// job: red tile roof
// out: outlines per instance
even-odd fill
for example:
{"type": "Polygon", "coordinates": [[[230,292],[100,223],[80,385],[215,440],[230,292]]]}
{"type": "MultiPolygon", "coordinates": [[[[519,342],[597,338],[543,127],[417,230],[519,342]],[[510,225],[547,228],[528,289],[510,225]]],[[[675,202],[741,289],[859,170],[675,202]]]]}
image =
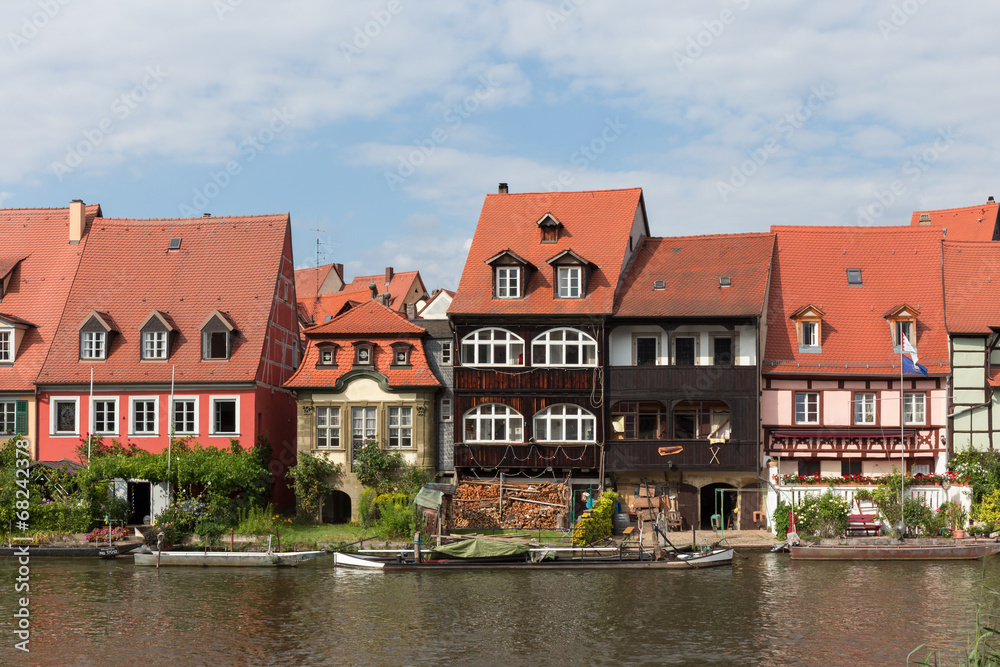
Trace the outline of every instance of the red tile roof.
{"type": "MultiPolygon", "coordinates": [[[[11,280],[0,302],[0,312],[34,324],[26,331],[13,365],[0,368],[0,391],[34,392],[35,381],[48,353],[79,263],[87,244],[87,233],[78,245],[69,245],[69,207],[41,209],[0,209],[0,264],[7,268],[0,270],[0,279],[12,269],[11,280]]],[[[101,216],[100,205],[85,206],[86,222],[85,229],[101,216]]]]}
{"type": "Polygon", "coordinates": [[[391,388],[416,386],[433,387],[442,386],[428,365],[422,342],[426,332],[424,328],[417,326],[383,305],[370,300],[350,310],[327,323],[312,327],[305,331],[308,341],[302,364],[284,386],[293,388],[332,387],[344,376],[354,370],[354,342],[363,340],[373,342],[374,370],[386,377],[391,388]],[[411,343],[410,367],[393,367],[392,343],[401,341],[411,343]],[[324,342],[336,342],[335,366],[317,366],[320,357],[317,345],[324,342]]]}
{"type": "Polygon", "coordinates": [[[933,227],[774,227],[777,238],[768,305],[768,331],[763,363],[764,373],[898,375],[900,356],[894,352],[889,324],[882,315],[905,303],[919,309],[915,342],[921,362],[932,375],[949,373],[948,341],[945,326],[941,264],[941,229],[933,227]],[[788,317],[809,303],[822,310],[821,353],[799,352],[794,320],[788,317]],[[846,271],[855,268],[862,270],[862,285],[848,285],[846,271]]]}
{"type": "MultiPolygon", "coordinates": [[[[641,188],[617,190],[512,194],[491,194],[486,197],[458,289],[448,314],[610,314],[629,245],[630,232],[638,214],[645,225],[645,214],[641,188]],[[590,277],[587,296],[580,299],[555,299],[552,281],[553,271],[546,261],[569,248],[595,266],[590,277]],[[492,293],[492,268],[484,262],[505,250],[510,250],[535,266],[529,273],[525,297],[518,299],[494,299],[492,293]],[[549,213],[563,223],[557,243],[541,243],[538,220],[549,213]]],[[[648,236],[648,224],[643,231],[648,236]]]]}
{"type": "Polygon", "coordinates": [[[172,366],[176,364],[178,383],[252,382],[257,380],[283,253],[291,238],[288,214],[259,216],[148,220],[104,219],[91,227],[85,251],[53,345],[39,377],[39,383],[88,383],[93,368],[95,382],[135,383],[144,382],[170,383],[172,366]],[[122,333],[113,336],[107,361],[101,362],[80,362],[77,327],[92,310],[109,313],[122,333]],[[167,314],[178,328],[167,362],[140,361],[140,326],[154,309],[167,314]],[[225,313],[237,327],[238,333],[229,361],[202,361],[200,327],[215,309],[225,313]],[[182,238],[180,250],[167,252],[171,238],[182,238]]]}
{"type": "Polygon", "coordinates": [[[944,263],[945,297],[947,328],[950,333],[990,333],[990,326],[1000,326],[1000,242],[963,242],[945,241],[943,245],[944,263]],[[997,283],[991,282],[995,276],[997,283]]]}
{"type": "Polygon", "coordinates": [[[773,234],[759,233],[665,238],[646,238],[623,283],[615,312],[617,316],[697,317],[702,316],[755,316],[763,313],[775,238],[773,234]],[[731,286],[720,287],[720,277],[730,277],[731,286]],[[663,281],[662,289],[654,289],[655,281],[663,281]]]}
{"type": "Polygon", "coordinates": [[[315,295],[326,280],[332,271],[343,281],[343,277],[338,270],[338,264],[329,264],[311,268],[299,269],[294,272],[296,292],[298,297],[315,295]]]}
{"type": "MultiPolygon", "coordinates": [[[[418,271],[393,273],[389,283],[390,300],[388,305],[393,309],[399,311],[404,311],[408,296],[410,303],[414,303],[422,296],[426,297],[426,292],[418,271]],[[410,294],[413,289],[417,291],[416,295],[410,294]]],[[[352,291],[365,293],[370,297],[370,284],[374,282],[379,294],[385,293],[385,274],[380,274],[366,276],[357,276],[349,283],[345,285],[343,291],[348,292],[352,291]]]]}
{"type": "Polygon", "coordinates": [[[989,241],[994,239],[997,232],[998,212],[1000,208],[996,202],[988,202],[985,204],[960,208],[924,211],[915,211],[911,218],[911,226],[929,226],[920,224],[921,215],[926,214],[930,216],[930,226],[948,229],[946,239],[961,241],[989,241]]]}

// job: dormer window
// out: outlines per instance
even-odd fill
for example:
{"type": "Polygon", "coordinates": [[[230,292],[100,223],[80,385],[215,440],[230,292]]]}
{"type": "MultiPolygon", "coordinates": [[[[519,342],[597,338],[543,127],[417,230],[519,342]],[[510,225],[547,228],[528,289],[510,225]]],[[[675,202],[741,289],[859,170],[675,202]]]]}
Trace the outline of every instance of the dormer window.
{"type": "Polygon", "coordinates": [[[226,360],[231,357],[234,338],[237,330],[232,321],[223,313],[216,309],[201,326],[202,338],[202,360],[226,360]]]}
{"type": "Polygon", "coordinates": [[[355,350],[355,366],[373,366],[374,345],[371,342],[365,341],[354,342],[355,350]]]}
{"type": "Polygon", "coordinates": [[[525,296],[526,287],[529,269],[535,267],[508,249],[485,261],[491,267],[493,274],[493,297],[499,299],[519,299],[525,296]]]}
{"type": "Polygon", "coordinates": [[[571,250],[566,250],[546,261],[553,266],[554,274],[554,298],[567,299],[581,298],[586,295],[588,278],[590,273],[591,265],[588,261],[571,250]]]}
{"type": "Polygon", "coordinates": [[[79,359],[84,360],[102,360],[107,359],[111,335],[118,331],[113,325],[113,321],[108,314],[92,311],[79,326],[79,359]]]}
{"type": "Polygon", "coordinates": [[[317,367],[327,366],[328,367],[336,366],[336,356],[337,344],[325,343],[318,346],[319,354],[319,358],[317,362],[317,367]]]}
{"type": "Polygon", "coordinates": [[[412,347],[410,343],[403,342],[392,343],[393,355],[392,366],[409,366],[412,347]]]}
{"type": "Polygon", "coordinates": [[[32,328],[36,326],[29,322],[13,316],[0,314],[0,364],[10,364],[14,362],[20,345],[28,328],[32,328]]]}
{"type": "Polygon", "coordinates": [[[916,336],[916,324],[919,311],[911,306],[904,304],[890,311],[884,315],[885,319],[889,322],[891,330],[892,341],[895,353],[900,353],[901,349],[901,336],[905,335],[909,342],[915,346],[917,345],[916,336]]]}
{"type": "Polygon", "coordinates": [[[141,335],[141,359],[146,360],[165,360],[169,357],[171,341],[176,330],[172,322],[166,314],[159,311],[153,311],[146,319],[139,328],[141,335]]]}
{"type": "Polygon", "coordinates": [[[795,324],[799,353],[820,353],[822,341],[822,318],[824,314],[819,308],[809,305],[795,312],[791,317],[795,324]]]}
{"type": "Polygon", "coordinates": [[[560,235],[560,231],[563,226],[555,217],[548,213],[536,223],[540,231],[540,243],[557,243],[560,235]]]}
{"type": "Polygon", "coordinates": [[[0,329],[0,363],[9,363],[14,361],[14,334],[13,329],[0,329]]]}

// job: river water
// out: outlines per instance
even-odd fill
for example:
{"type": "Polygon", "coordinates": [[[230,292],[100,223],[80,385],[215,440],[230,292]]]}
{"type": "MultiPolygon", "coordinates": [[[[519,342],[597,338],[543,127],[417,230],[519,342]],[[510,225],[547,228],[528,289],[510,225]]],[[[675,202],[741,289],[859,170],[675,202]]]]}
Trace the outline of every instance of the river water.
{"type": "Polygon", "coordinates": [[[190,568],[136,568],[128,557],[113,561],[31,558],[30,572],[31,653],[26,655],[13,649],[14,559],[0,558],[3,627],[0,664],[61,665],[441,665],[572,665],[595,664],[693,665],[903,665],[910,651],[922,644],[943,647],[948,664],[955,664],[971,629],[984,586],[1000,588],[1000,558],[988,563],[792,563],[785,554],[739,553],[733,566],[697,571],[660,571],[380,573],[335,569],[327,558],[294,569],[190,568]]]}

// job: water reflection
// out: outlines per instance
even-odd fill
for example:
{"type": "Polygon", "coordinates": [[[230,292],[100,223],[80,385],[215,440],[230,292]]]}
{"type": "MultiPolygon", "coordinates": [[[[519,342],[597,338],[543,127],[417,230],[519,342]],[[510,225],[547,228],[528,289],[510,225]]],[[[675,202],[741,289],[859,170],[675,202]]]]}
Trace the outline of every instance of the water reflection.
{"type": "MultiPolygon", "coordinates": [[[[236,569],[135,568],[130,561],[32,560],[32,652],[27,661],[4,646],[1,661],[25,664],[243,664],[266,665],[339,664],[418,664],[530,665],[597,664],[840,665],[901,664],[918,644],[941,645],[952,658],[963,648],[983,586],[997,588],[1000,566],[963,563],[798,563],[774,554],[738,555],[733,567],[703,571],[370,573],[334,569],[328,561],[292,570],[236,569]]],[[[13,607],[12,584],[3,591],[3,608],[13,607]]],[[[12,574],[8,558],[0,566],[12,574]]]]}

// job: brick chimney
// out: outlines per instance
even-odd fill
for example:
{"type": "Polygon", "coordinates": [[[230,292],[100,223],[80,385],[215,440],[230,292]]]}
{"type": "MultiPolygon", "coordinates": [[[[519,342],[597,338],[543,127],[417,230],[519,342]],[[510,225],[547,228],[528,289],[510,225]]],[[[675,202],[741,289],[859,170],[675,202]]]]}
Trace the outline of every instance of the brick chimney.
{"type": "Polygon", "coordinates": [[[500,182],[498,188],[498,194],[508,194],[508,184],[506,183],[500,182]]]}
{"type": "Polygon", "coordinates": [[[390,266],[385,268],[385,285],[387,289],[394,274],[394,269],[390,266]]]}
{"type": "Polygon", "coordinates": [[[69,244],[78,244],[81,242],[85,224],[85,205],[82,200],[76,199],[71,201],[69,209],[69,244]]]}
{"type": "Polygon", "coordinates": [[[918,223],[920,225],[931,225],[931,216],[927,213],[921,213],[918,223]]]}

